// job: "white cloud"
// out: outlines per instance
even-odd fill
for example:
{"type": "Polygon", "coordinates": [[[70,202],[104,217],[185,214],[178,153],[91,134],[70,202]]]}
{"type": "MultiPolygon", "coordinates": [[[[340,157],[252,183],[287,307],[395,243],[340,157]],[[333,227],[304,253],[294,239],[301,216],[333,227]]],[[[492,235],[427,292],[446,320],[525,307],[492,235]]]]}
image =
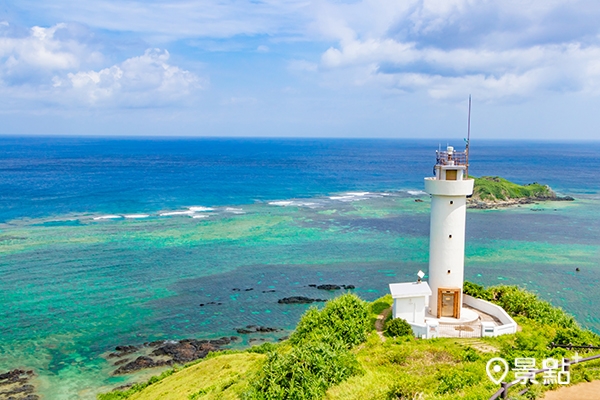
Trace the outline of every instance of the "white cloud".
{"type": "Polygon", "coordinates": [[[78,69],[81,65],[102,61],[102,55],[93,49],[89,48],[86,44],[68,36],[64,39],[56,38],[69,30],[69,25],[61,23],[48,28],[36,26],[30,29],[24,34],[17,34],[11,32],[9,24],[3,24],[0,30],[0,79],[7,85],[23,82],[39,81],[45,79],[54,72],[78,69]]]}
{"type": "Polygon", "coordinates": [[[82,71],[74,73],[69,73],[63,78],[55,77],[53,81],[55,88],[62,91],[68,98],[73,97],[81,100],[91,105],[115,105],[133,107],[141,107],[165,105],[186,97],[195,91],[202,88],[205,83],[195,74],[172,65],[168,64],[169,52],[158,49],[148,49],[142,56],[130,58],[119,64],[97,71],[82,71]]]}
{"type": "Polygon", "coordinates": [[[189,96],[206,85],[206,80],[189,71],[180,68],[169,63],[170,54],[165,50],[149,49],[142,56],[132,57],[111,66],[106,66],[106,59],[97,47],[86,42],[85,31],[76,26],[60,23],[48,28],[36,26],[30,29],[18,31],[7,24],[0,25],[0,94],[15,100],[38,101],[46,105],[58,105],[108,107],[153,107],[171,104],[189,96]]]}
{"type": "Polygon", "coordinates": [[[447,0],[411,0],[400,3],[365,0],[349,4],[327,4],[320,9],[325,12],[318,19],[318,27],[326,37],[335,37],[339,43],[323,53],[321,59],[322,68],[334,71],[342,69],[354,71],[352,83],[366,84],[374,82],[390,89],[410,92],[422,91],[437,99],[461,99],[470,93],[477,94],[479,99],[493,100],[531,97],[543,92],[574,92],[595,94],[600,92],[600,27],[596,22],[600,16],[600,4],[592,1],[577,1],[557,0],[542,2],[529,1],[447,0]]]}

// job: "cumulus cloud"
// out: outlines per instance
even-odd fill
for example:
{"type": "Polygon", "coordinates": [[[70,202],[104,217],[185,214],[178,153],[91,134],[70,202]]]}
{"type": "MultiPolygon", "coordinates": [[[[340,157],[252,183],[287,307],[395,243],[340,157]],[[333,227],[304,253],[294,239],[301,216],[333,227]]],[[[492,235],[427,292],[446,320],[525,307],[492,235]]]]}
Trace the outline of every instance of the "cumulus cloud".
{"type": "Polygon", "coordinates": [[[322,54],[320,66],[334,70],[354,68],[357,78],[353,81],[362,83],[375,82],[393,90],[406,91],[424,91],[434,98],[445,99],[462,99],[470,93],[487,100],[530,97],[541,92],[580,92],[596,94],[600,91],[599,67],[600,63],[600,27],[596,22],[600,16],[600,3],[585,0],[577,1],[558,0],[543,2],[530,1],[446,0],[410,0],[397,4],[365,0],[351,4],[328,4],[320,26],[324,35],[335,37],[338,42],[322,54]]]}
{"type": "Polygon", "coordinates": [[[83,64],[98,62],[102,60],[102,54],[90,48],[84,43],[73,38],[71,26],[63,23],[47,28],[37,26],[24,31],[16,27],[12,27],[7,23],[0,25],[0,78],[4,84],[12,85],[27,82],[41,82],[57,71],[65,71],[79,68],[83,64]]]}
{"type": "Polygon", "coordinates": [[[15,99],[37,100],[49,104],[100,106],[151,107],[167,105],[189,96],[206,85],[206,81],[191,72],[170,64],[168,51],[157,49],[147,49],[143,55],[129,58],[122,62],[102,68],[107,62],[103,54],[86,40],[87,31],[80,26],[61,23],[48,28],[36,27],[29,29],[21,29],[5,24],[0,25],[0,93],[15,99]]]}
{"type": "Polygon", "coordinates": [[[77,98],[91,105],[110,104],[117,103],[124,106],[139,107],[164,105],[185,97],[195,90],[201,89],[204,83],[194,74],[190,72],[169,64],[169,52],[158,49],[148,49],[142,56],[130,58],[119,64],[97,71],[82,71],[75,73],[68,73],[65,78],[54,77],[52,86],[68,94],[73,94],[77,98]]]}

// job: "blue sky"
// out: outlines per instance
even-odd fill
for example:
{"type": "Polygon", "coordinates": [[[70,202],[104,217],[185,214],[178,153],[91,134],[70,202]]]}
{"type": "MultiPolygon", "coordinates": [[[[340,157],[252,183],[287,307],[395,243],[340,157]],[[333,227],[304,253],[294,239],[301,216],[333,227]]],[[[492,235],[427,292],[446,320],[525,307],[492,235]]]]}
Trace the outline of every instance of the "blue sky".
{"type": "Polygon", "coordinates": [[[465,136],[468,94],[473,96],[472,138],[506,139],[600,140],[600,2],[583,0],[493,1],[460,0],[270,1],[201,0],[99,1],[71,0],[0,2],[0,134],[214,136],[287,136],[448,138],[465,136]]]}

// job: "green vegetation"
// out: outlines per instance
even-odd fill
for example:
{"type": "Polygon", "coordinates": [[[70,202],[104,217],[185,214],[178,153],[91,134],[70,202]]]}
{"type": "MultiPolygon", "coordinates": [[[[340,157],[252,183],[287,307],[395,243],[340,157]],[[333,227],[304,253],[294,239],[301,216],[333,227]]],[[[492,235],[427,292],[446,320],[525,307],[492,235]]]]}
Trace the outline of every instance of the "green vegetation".
{"type": "Polygon", "coordinates": [[[513,199],[532,198],[553,198],[556,196],[549,187],[538,183],[534,183],[526,185],[518,185],[503,178],[497,177],[483,176],[485,177],[475,178],[474,187],[473,199],[485,201],[505,201],[513,199]]]}
{"type": "MultiPolygon", "coordinates": [[[[421,398],[438,400],[463,399],[486,399],[499,388],[486,377],[486,362],[494,357],[503,357],[513,365],[515,357],[534,357],[539,368],[543,359],[551,357],[560,360],[564,357],[572,358],[574,352],[561,348],[550,348],[551,342],[600,345],[600,336],[581,328],[572,317],[533,294],[513,286],[498,286],[487,288],[466,282],[465,293],[494,302],[502,306],[515,318],[521,329],[517,334],[493,338],[461,339],[448,338],[421,340],[395,333],[383,343],[373,330],[373,322],[376,316],[392,304],[391,296],[386,296],[368,305],[353,295],[344,295],[328,302],[321,311],[313,308],[306,312],[289,340],[280,344],[266,344],[239,352],[219,353],[185,368],[165,373],[159,378],[125,392],[115,392],[99,397],[103,399],[296,399],[358,400],[377,399],[388,400],[421,398]]],[[[600,361],[571,366],[571,383],[600,379],[600,361]]],[[[533,385],[527,398],[536,398],[549,387],[533,385]]],[[[388,332],[394,325],[403,326],[402,322],[387,322],[388,332]]],[[[515,389],[509,396],[517,399],[515,389]]],[[[512,379],[512,372],[506,379],[512,379]]]]}
{"type": "Polygon", "coordinates": [[[249,391],[244,394],[244,399],[321,399],[329,387],[342,382],[348,378],[361,372],[361,368],[354,354],[348,350],[365,341],[370,330],[367,304],[352,294],[345,294],[328,302],[322,311],[312,307],[304,314],[290,340],[291,347],[287,348],[282,346],[270,354],[249,391]]]}
{"type": "Polygon", "coordinates": [[[386,322],[385,329],[385,335],[389,337],[396,337],[409,336],[413,335],[412,329],[409,323],[405,320],[400,318],[392,319],[386,322]]]}

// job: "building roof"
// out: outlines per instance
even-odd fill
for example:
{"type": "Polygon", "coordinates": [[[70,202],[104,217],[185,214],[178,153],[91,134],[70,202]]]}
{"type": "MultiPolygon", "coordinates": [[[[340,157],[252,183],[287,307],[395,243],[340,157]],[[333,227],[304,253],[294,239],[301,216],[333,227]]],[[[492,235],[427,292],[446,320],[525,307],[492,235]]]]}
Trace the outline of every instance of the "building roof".
{"type": "Polygon", "coordinates": [[[395,283],[389,284],[390,291],[393,298],[401,298],[416,297],[429,296],[433,294],[427,282],[406,282],[404,283],[395,283]]]}

